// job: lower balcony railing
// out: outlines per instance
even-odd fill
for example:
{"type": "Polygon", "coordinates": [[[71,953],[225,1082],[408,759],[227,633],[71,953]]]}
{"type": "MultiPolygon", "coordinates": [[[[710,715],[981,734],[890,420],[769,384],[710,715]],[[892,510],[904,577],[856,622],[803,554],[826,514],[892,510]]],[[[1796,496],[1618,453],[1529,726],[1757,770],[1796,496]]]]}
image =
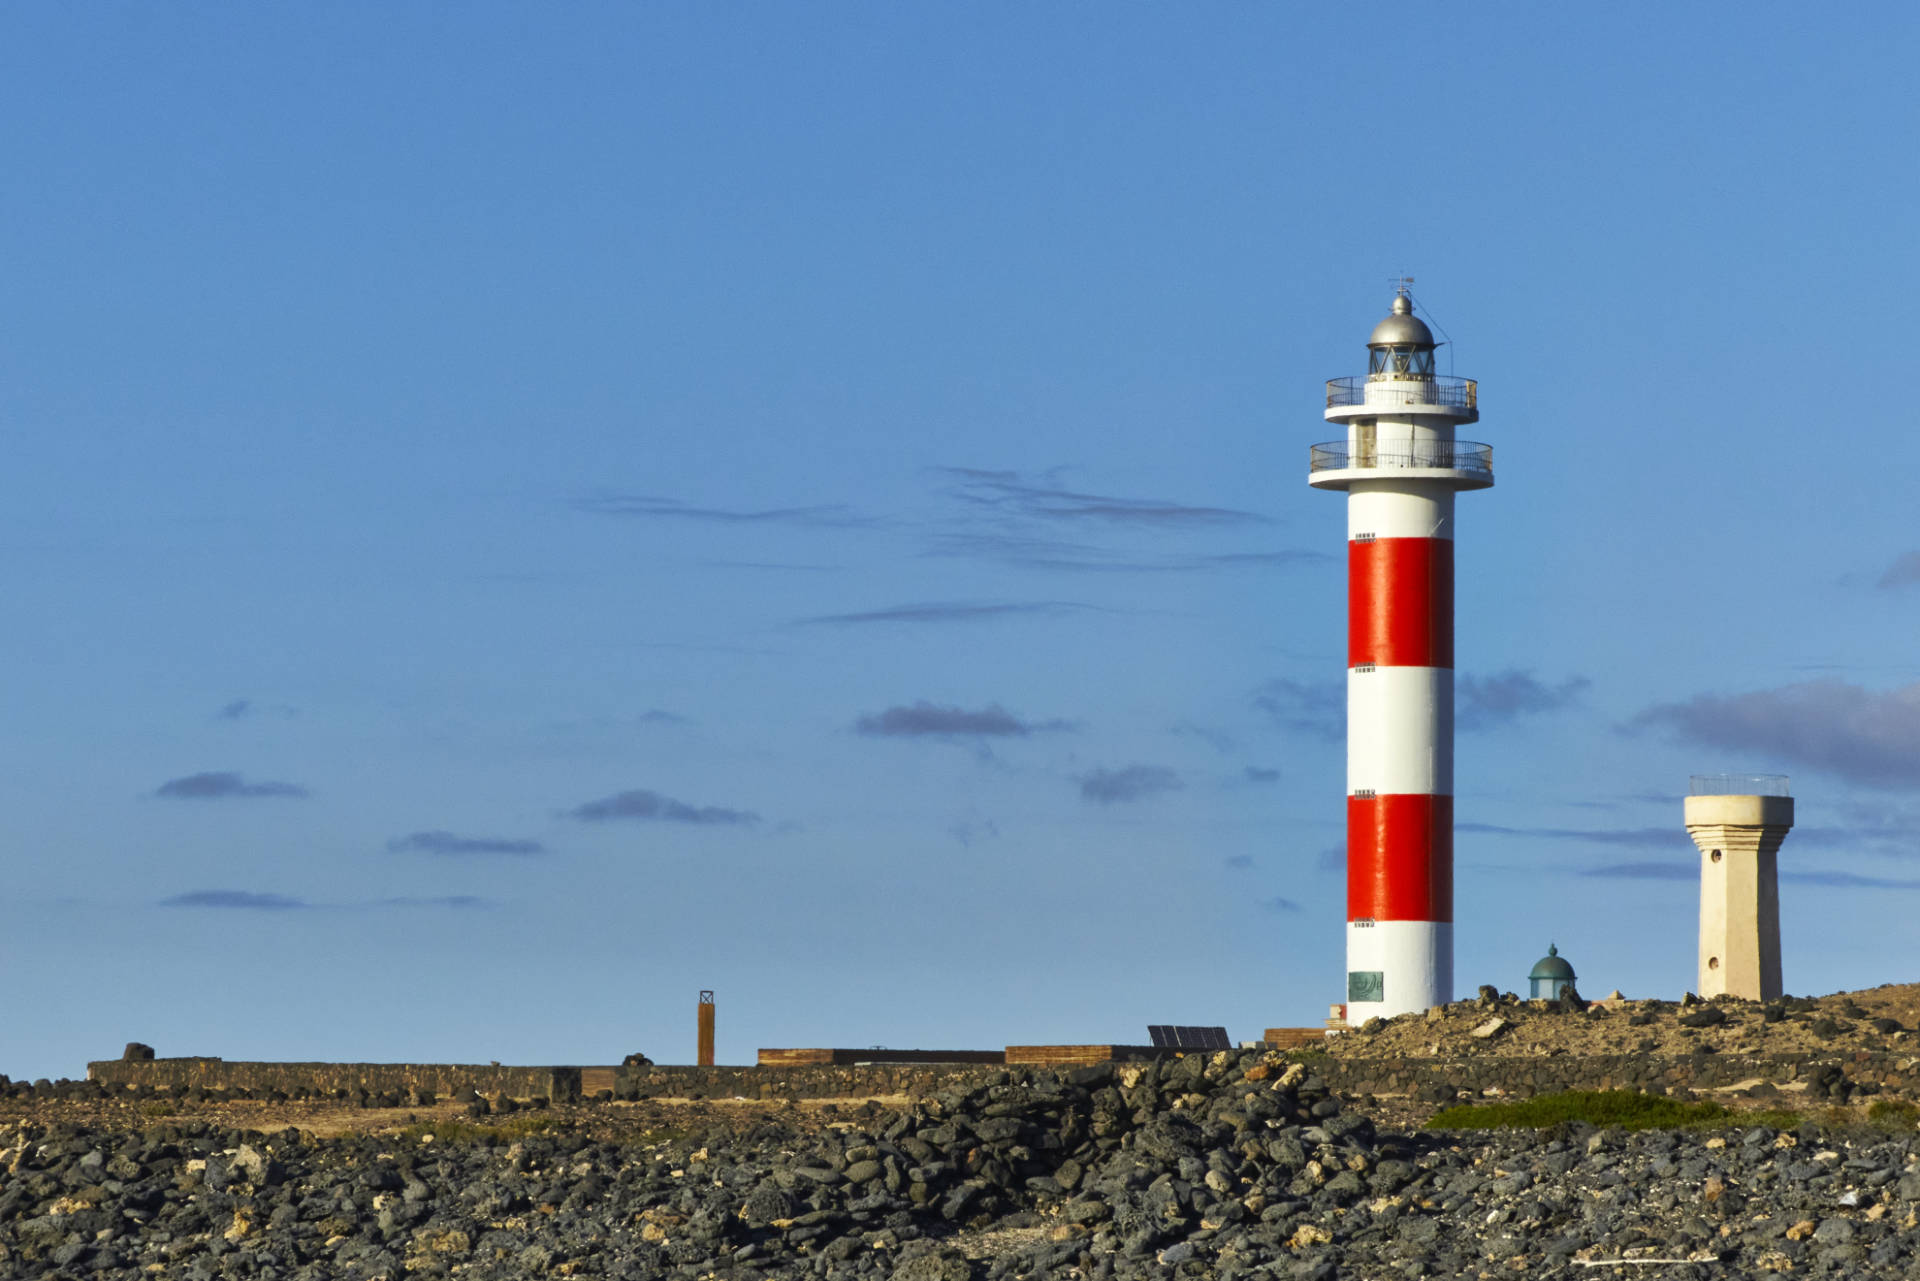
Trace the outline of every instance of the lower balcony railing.
{"type": "Polygon", "coordinates": [[[1492,448],[1484,443],[1459,441],[1401,444],[1380,448],[1353,445],[1346,440],[1313,445],[1310,454],[1310,473],[1335,470],[1410,468],[1451,470],[1492,478],[1492,448]]]}

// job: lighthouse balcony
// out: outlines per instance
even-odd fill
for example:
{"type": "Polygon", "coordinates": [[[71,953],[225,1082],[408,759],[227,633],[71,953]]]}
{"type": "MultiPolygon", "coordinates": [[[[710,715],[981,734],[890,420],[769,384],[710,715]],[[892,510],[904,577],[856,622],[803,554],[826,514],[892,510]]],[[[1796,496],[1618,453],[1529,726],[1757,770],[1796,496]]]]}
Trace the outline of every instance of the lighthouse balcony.
{"type": "Polygon", "coordinates": [[[1359,445],[1343,440],[1311,446],[1309,484],[1323,489],[1346,489],[1359,480],[1440,480],[1460,490],[1485,488],[1493,486],[1492,450],[1489,444],[1464,441],[1401,441],[1385,447],[1359,445]]]}
{"type": "Polygon", "coordinates": [[[1326,385],[1326,417],[1334,422],[1371,414],[1440,416],[1457,421],[1478,421],[1476,380],[1448,376],[1375,374],[1329,380],[1326,385]]]}

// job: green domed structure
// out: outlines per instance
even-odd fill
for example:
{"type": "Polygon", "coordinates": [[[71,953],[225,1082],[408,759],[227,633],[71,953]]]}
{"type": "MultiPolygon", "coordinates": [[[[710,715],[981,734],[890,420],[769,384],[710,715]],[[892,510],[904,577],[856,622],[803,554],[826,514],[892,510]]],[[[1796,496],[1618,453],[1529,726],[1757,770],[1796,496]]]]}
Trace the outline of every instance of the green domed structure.
{"type": "Polygon", "coordinates": [[[1550,944],[1548,954],[1536,963],[1529,976],[1531,985],[1530,996],[1536,999],[1558,999],[1564,991],[1573,988],[1577,976],[1569,962],[1559,956],[1556,945],[1550,944]]]}

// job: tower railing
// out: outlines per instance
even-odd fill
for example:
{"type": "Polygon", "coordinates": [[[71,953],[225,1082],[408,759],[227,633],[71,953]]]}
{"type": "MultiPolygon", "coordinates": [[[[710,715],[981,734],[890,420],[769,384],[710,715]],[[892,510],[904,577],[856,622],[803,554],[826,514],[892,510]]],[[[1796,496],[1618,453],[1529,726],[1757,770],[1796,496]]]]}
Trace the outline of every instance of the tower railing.
{"type": "Polygon", "coordinates": [[[1791,795],[1788,776],[1771,774],[1708,774],[1690,776],[1690,794],[1696,796],[1748,795],[1787,797],[1791,795]]]}
{"type": "Polygon", "coordinates": [[[1373,448],[1343,440],[1316,444],[1310,449],[1310,474],[1333,470],[1409,468],[1452,470],[1492,478],[1492,446],[1469,441],[1396,443],[1391,448],[1373,448]]]}
{"type": "Polygon", "coordinates": [[[1477,384],[1475,380],[1450,376],[1426,375],[1381,378],[1363,375],[1329,380],[1326,385],[1328,408],[1370,405],[1432,405],[1450,409],[1477,411],[1477,384]]]}

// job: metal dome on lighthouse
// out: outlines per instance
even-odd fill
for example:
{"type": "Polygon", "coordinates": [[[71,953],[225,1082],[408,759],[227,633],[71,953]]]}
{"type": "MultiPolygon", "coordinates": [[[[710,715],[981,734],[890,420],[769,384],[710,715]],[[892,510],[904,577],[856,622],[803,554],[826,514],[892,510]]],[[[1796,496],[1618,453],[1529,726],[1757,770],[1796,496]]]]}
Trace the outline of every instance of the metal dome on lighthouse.
{"type": "Polygon", "coordinates": [[[1456,427],[1478,420],[1477,386],[1472,380],[1435,374],[1433,331],[1418,317],[1403,280],[1388,315],[1370,336],[1368,374],[1328,381],[1325,418],[1345,428],[1345,438],[1311,447],[1309,484],[1348,493],[1347,830],[1347,1021],[1426,1010],[1453,998],[1453,675],[1454,495],[1493,485],[1490,446],[1456,439],[1456,427]]]}

